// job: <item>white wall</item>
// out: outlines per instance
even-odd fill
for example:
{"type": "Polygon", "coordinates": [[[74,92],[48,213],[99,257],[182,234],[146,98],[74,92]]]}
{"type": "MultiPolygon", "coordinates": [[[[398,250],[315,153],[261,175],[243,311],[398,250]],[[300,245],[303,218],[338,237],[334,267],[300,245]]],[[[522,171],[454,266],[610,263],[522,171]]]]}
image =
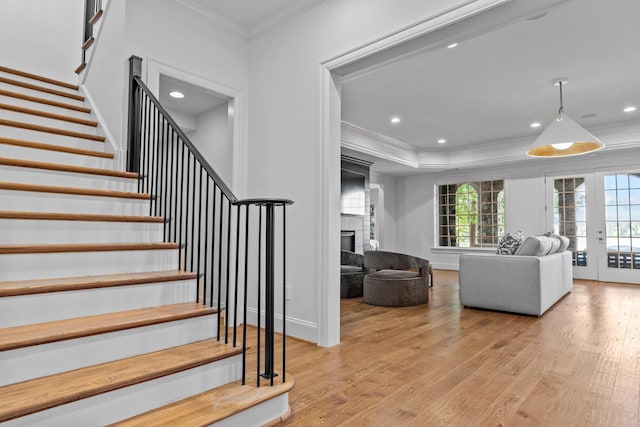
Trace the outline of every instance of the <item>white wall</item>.
{"type": "Polygon", "coordinates": [[[522,230],[524,234],[539,234],[548,231],[545,208],[545,175],[566,175],[593,176],[596,170],[602,168],[623,170],[628,167],[637,168],[638,163],[623,151],[608,153],[604,152],[588,156],[547,160],[531,159],[523,163],[506,167],[496,167],[466,171],[453,171],[437,174],[426,174],[397,178],[397,243],[399,251],[429,259],[437,268],[458,270],[458,256],[465,249],[445,249],[435,248],[434,187],[439,184],[484,180],[505,179],[505,216],[507,233],[522,230]]]}
{"type": "Polygon", "coordinates": [[[192,141],[223,180],[226,184],[232,188],[233,170],[233,149],[229,124],[228,105],[225,101],[225,103],[196,117],[196,131],[189,137],[192,141]]]}
{"type": "MultiPolygon", "coordinates": [[[[125,134],[127,125],[125,116],[128,86],[128,59],[132,54],[143,58],[143,80],[146,80],[146,67],[150,60],[204,79],[232,88],[248,97],[249,86],[249,42],[221,28],[187,8],[169,0],[129,0],[125,2],[111,1],[105,18],[104,27],[100,35],[85,84],[112,133],[119,140],[117,145],[124,148],[125,134]]],[[[237,117],[246,117],[247,106],[241,106],[245,111],[238,112],[237,117]]]]}
{"type": "Polygon", "coordinates": [[[324,197],[329,197],[339,207],[339,177],[322,178],[323,168],[339,171],[339,142],[335,140],[335,158],[331,158],[332,166],[323,164],[323,148],[321,132],[322,115],[328,111],[321,111],[321,64],[337,56],[465,2],[461,0],[326,0],[283,26],[253,41],[251,45],[251,80],[248,196],[291,198],[296,203],[289,211],[288,221],[291,231],[288,246],[290,253],[288,279],[291,289],[291,299],[287,313],[292,322],[304,322],[306,330],[303,338],[329,345],[336,344],[336,334],[326,335],[326,331],[317,328],[323,315],[334,319],[331,329],[335,327],[339,312],[339,272],[339,238],[335,238],[336,245],[327,252],[336,261],[335,274],[325,274],[321,270],[323,233],[336,232],[339,228],[339,212],[335,211],[335,230],[323,230],[322,206],[324,197]],[[331,308],[321,313],[319,309],[322,286],[331,287],[331,308]],[[323,194],[323,185],[330,185],[331,189],[323,194]]]}
{"type": "Polygon", "coordinates": [[[3,0],[0,5],[0,61],[1,65],[72,83],[78,82],[74,71],[81,63],[81,47],[83,40],[84,2],[80,0],[3,0]]]}

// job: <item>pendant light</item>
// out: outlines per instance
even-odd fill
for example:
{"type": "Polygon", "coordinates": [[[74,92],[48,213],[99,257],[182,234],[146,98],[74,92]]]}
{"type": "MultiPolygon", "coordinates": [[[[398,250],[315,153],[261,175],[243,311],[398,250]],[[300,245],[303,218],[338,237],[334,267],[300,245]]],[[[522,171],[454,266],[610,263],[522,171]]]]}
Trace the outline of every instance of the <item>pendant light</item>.
{"type": "Polygon", "coordinates": [[[564,112],[563,103],[563,94],[562,89],[567,83],[567,79],[561,79],[554,82],[554,85],[559,86],[560,96],[560,108],[556,117],[535,140],[531,147],[526,153],[527,156],[534,157],[564,157],[584,154],[598,150],[605,146],[602,142],[572,119],[564,112]]]}

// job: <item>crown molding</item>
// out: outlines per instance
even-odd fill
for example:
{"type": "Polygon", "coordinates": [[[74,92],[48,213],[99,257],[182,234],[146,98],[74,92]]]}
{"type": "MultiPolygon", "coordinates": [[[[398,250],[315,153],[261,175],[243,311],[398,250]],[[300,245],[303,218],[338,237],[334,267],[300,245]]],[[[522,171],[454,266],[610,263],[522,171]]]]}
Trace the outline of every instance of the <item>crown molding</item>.
{"type": "Polygon", "coordinates": [[[417,154],[416,147],[412,145],[401,140],[396,139],[364,128],[343,120],[341,122],[343,129],[347,129],[359,134],[376,140],[392,147],[408,151],[417,154]]]}
{"type": "Polygon", "coordinates": [[[227,30],[243,38],[248,40],[256,38],[296,18],[323,1],[324,0],[298,0],[268,16],[259,23],[252,27],[248,28],[223,15],[219,14],[204,6],[195,0],[174,0],[179,4],[187,8],[227,30]]]}
{"type": "Polygon", "coordinates": [[[296,18],[323,1],[324,0],[297,0],[297,1],[281,9],[264,19],[260,23],[255,25],[247,31],[248,38],[253,39],[258,37],[296,18]]]}
{"type": "Polygon", "coordinates": [[[189,9],[200,16],[209,20],[227,30],[245,39],[249,39],[249,33],[247,29],[234,21],[203,6],[195,0],[175,0],[176,2],[184,7],[189,9]]]}
{"type": "Polygon", "coordinates": [[[353,143],[342,139],[341,142],[341,147],[366,154],[386,160],[416,169],[420,166],[418,162],[409,160],[380,150],[375,148],[365,146],[353,143]]]}

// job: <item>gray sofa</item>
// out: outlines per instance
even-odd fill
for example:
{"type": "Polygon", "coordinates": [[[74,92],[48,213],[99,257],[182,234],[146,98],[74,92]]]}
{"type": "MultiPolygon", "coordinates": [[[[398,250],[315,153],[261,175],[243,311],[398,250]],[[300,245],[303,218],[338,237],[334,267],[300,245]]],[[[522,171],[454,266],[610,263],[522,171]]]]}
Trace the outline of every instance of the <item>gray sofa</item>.
{"type": "Polygon", "coordinates": [[[341,298],[348,298],[361,297],[363,294],[363,281],[365,273],[364,264],[364,259],[363,255],[348,251],[341,250],[341,264],[340,269],[341,273],[340,282],[340,294],[341,298]]]}
{"type": "Polygon", "coordinates": [[[572,254],[568,251],[546,255],[534,256],[481,254],[465,254],[460,256],[460,301],[463,306],[540,316],[564,296],[572,290],[572,254]]]}

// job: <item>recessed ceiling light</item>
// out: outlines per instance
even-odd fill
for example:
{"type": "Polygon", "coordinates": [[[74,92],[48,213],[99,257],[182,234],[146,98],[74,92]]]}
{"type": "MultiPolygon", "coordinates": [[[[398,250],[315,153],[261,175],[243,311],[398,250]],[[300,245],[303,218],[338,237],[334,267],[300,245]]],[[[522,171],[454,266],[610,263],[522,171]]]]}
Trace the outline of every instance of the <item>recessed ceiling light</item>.
{"type": "Polygon", "coordinates": [[[595,113],[588,113],[583,115],[580,117],[586,119],[597,117],[597,114],[595,113]]]}
{"type": "Polygon", "coordinates": [[[177,91],[173,91],[169,93],[170,96],[177,99],[181,99],[184,98],[184,94],[181,92],[177,91]]]}
{"type": "Polygon", "coordinates": [[[540,122],[534,122],[530,124],[530,127],[535,128],[542,126],[540,122]]]}
{"type": "Polygon", "coordinates": [[[450,48],[454,48],[459,45],[457,44],[459,43],[455,42],[453,43],[452,43],[448,45],[447,44],[447,48],[452,49],[450,48]]]}
{"type": "Polygon", "coordinates": [[[401,119],[399,117],[395,116],[390,119],[390,120],[391,123],[395,124],[400,123],[401,119]]]}
{"type": "Polygon", "coordinates": [[[437,141],[439,144],[443,144],[446,143],[446,139],[442,138],[437,141]]]}
{"type": "Polygon", "coordinates": [[[629,106],[623,109],[624,112],[631,112],[636,111],[637,107],[633,106],[629,106]]]}

